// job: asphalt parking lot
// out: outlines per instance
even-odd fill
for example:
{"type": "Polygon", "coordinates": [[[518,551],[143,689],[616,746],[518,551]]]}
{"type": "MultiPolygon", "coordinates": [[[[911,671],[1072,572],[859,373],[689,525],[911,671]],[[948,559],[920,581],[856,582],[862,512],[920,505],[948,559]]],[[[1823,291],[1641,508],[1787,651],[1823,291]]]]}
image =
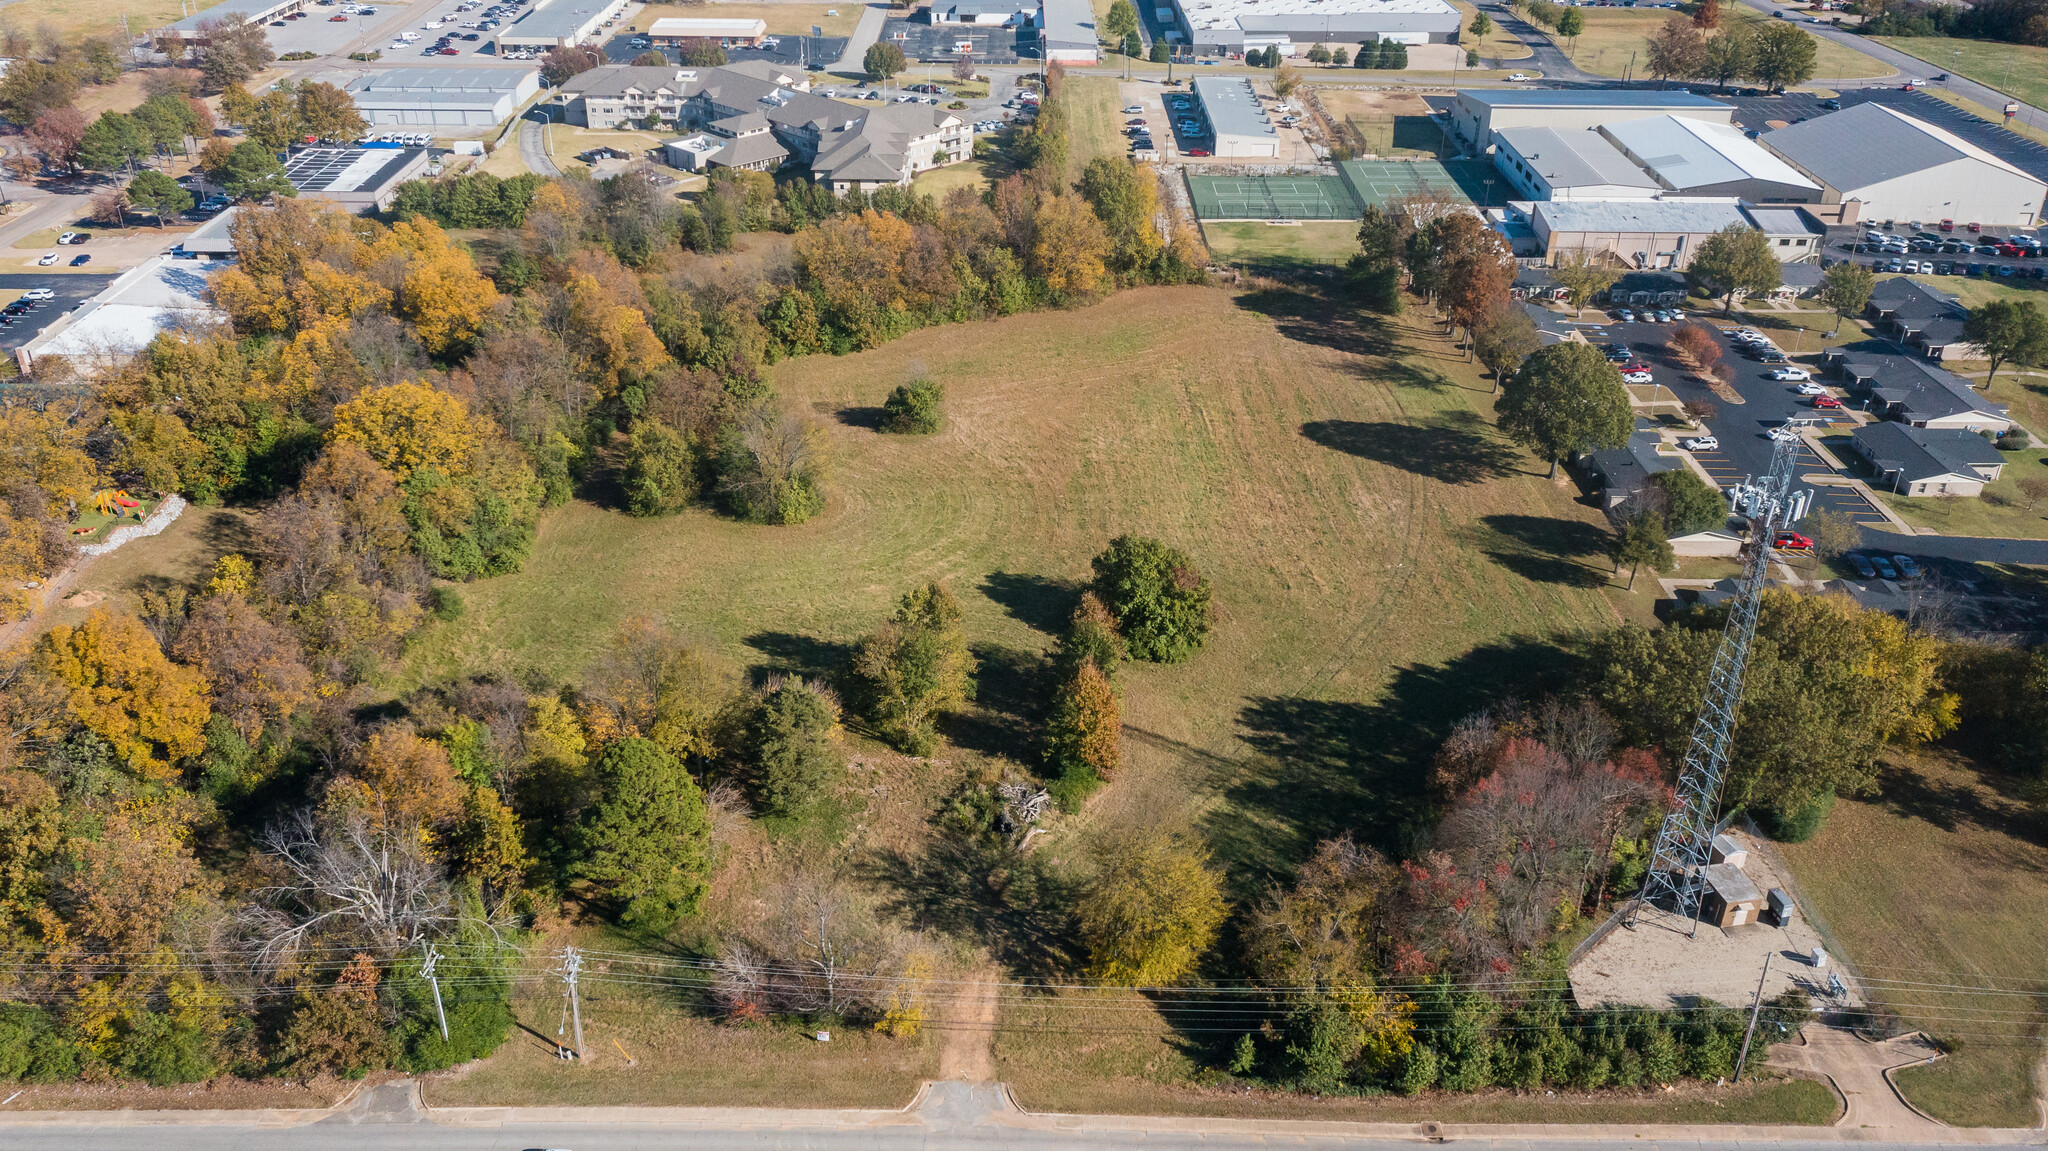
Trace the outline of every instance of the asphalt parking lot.
{"type": "MultiPolygon", "coordinates": [[[[730,62],[756,60],[794,67],[816,67],[834,62],[844,53],[847,37],[780,36],[774,48],[733,48],[726,50],[730,62]]],[[[613,37],[602,46],[607,60],[612,63],[628,63],[651,49],[632,47],[631,40],[644,33],[625,31],[613,37]]],[[[672,62],[678,61],[676,49],[663,49],[665,57],[672,62]]]]}
{"type": "Polygon", "coordinates": [[[958,56],[957,44],[962,40],[971,41],[976,61],[991,64],[1014,64],[1020,61],[1020,49],[1027,48],[1035,55],[1037,41],[1035,32],[1018,28],[953,24],[935,24],[905,19],[888,19],[881,34],[882,42],[895,42],[909,60],[949,63],[958,56]]]}
{"type": "MultiPolygon", "coordinates": [[[[1810,398],[1797,395],[1795,383],[1769,379],[1771,368],[1742,354],[1735,343],[1707,317],[1691,316],[1714,332],[1723,349],[1723,361],[1736,369],[1733,386],[1746,402],[1732,405],[1714,394],[1712,390],[1690,378],[1665,348],[1678,324],[1611,323],[1598,335],[1586,333],[1596,343],[1626,343],[1640,360],[1651,364],[1655,381],[1683,402],[1702,400],[1714,405],[1719,414],[1707,421],[1708,430],[1721,442],[1718,450],[1693,453],[1693,457],[1722,489],[1766,473],[1773,451],[1768,432],[1793,417],[1808,419],[1829,414],[1815,409],[1810,398]]],[[[1832,510],[1848,514],[1862,524],[1873,526],[1887,522],[1866,498],[1850,489],[1815,486],[1810,511],[1832,510]]],[[[1811,449],[1802,447],[1798,474],[1830,472],[1828,464],[1811,449]]],[[[1797,349],[1784,333],[1766,333],[1789,352],[1797,349]]],[[[1844,433],[1855,425],[1846,415],[1833,425],[1844,433]]]]}
{"type": "Polygon", "coordinates": [[[85,300],[101,292],[116,277],[116,273],[92,274],[79,273],[60,275],[26,274],[0,274],[0,306],[12,303],[30,288],[48,288],[56,293],[55,300],[46,302],[32,313],[10,325],[0,326],[0,349],[11,352],[34,337],[40,330],[85,300]]]}

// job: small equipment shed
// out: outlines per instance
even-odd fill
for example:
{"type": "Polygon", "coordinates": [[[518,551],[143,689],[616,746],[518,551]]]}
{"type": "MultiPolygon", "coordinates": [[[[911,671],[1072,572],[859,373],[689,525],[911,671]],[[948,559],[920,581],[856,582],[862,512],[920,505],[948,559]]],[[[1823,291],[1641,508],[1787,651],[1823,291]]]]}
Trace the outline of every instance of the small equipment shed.
{"type": "Polygon", "coordinates": [[[1739,867],[1728,863],[1716,863],[1705,868],[1706,889],[1701,900],[1701,920],[1724,928],[1759,922],[1764,895],[1739,867]]]}

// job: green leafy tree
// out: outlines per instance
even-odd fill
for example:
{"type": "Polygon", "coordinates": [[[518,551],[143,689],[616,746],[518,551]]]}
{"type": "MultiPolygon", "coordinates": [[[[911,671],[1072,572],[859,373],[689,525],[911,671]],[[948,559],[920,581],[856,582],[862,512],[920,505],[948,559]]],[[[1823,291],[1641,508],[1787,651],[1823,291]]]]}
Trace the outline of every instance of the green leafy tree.
{"type": "Polygon", "coordinates": [[[190,208],[194,203],[193,196],[165,174],[152,170],[146,170],[137,174],[126,190],[128,202],[138,210],[149,213],[157,219],[159,228],[163,228],[163,218],[167,213],[174,214],[190,208]]]}
{"type": "Polygon", "coordinates": [[[1620,279],[1621,270],[1611,265],[1604,255],[1582,249],[1564,254],[1548,272],[1567,292],[1566,298],[1575,311],[1592,305],[1620,279]]]}
{"type": "Polygon", "coordinates": [[[1557,33],[1571,41],[1574,51],[1576,38],[1584,32],[1585,18],[1577,7],[1563,9],[1556,22],[1557,33]]]}
{"type": "Polygon", "coordinates": [[[1168,63],[1168,51],[1166,43],[1162,40],[1155,39],[1151,48],[1149,58],[1150,63],[1168,63]]]}
{"type": "Polygon", "coordinates": [[[1072,677],[1085,662],[1093,665],[1112,681],[1120,664],[1128,657],[1127,648],[1114,617],[1094,590],[1085,591],[1061,640],[1055,662],[1062,677],[1072,677]]]}
{"type": "Polygon", "coordinates": [[[1094,574],[1093,589],[1118,624],[1132,658],[1165,663],[1183,662],[1201,648],[1213,616],[1210,585],[1184,553],[1153,538],[1127,535],[1113,539],[1107,549],[1091,561],[1094,574]]]}
{"type": "Polygon", "coordinates": [[[973,696],[976,662],[967,647],[957,603],[943,585],[932,583],[904,595],[892,620],[864,640],[855,658],[854,670],[865,681],[870,697],[870,714],[893,745],[913,754],[928,754],[935,742],[935,717],[963,706],[973,696]]]}
{"type": "Polygon", "coordinates": [[[1817,298],[1837,315],[1834,331],[1838,331],[1842,320],[1861,315],[1867,305],[1875,285],[1875,274],[1869,269],[1850,261],[1845,260],[1825,270],[1817,298]]]}
{"type": "Polygon", "coordinates": [[[1103,983],[1118,986],[1158,987],[1176,983],[1190,973],[1213,944],[1226,912],[1219,879],[1200,848],[1177,841],[1163,832],[1151,831],[1107,843],[1097,853],[1097,875],[1077,907],[1080,933],[1089,953],[1089,975],[1103,983]]]}
{"type": "Polygon", "coordinates": [[[1643,512],[1625,519],[1618,527],[1612,546],[1617,573],[1624,563],[1631,569],[1628,589],[1632,590],[1638,569],[1645,564],[1660,572],[1675,566],[1675,557],[1668,539],[1663,518],[1653,513],[1643,512]]]}
{"type": "Polygon", "coordinates": [[[1725,496],[1716,488],[1684,467],[1652,475],[1650,481],[1662,495],[1663,512],[1668,533],[1681,536],[1700,531],[1725,527],[1730,513],[1730,506],[1725,496]]]}
{"type": "Polygon", "coordinates": [[[203,105],[197,107],[192,99],[174,92],[166,92],[150,97],[132,113],[146,133],[155,151],[167,153],[173,149],[183,150],[188,138],[208,132],[211,126],[200,115],[203,105]]]}
{"type": "Polygon", "coordinates": [[[630,62],[631,66],[638,67],[663,67],[668,65],[668,59],[665,53],[657,49],[650,49],[634,57],[630,62]]]}
{"type": "Polygon", "coordinates": [[[79,159],[87,169],[104,172],[118,171],[151,152],[151,144],[147,133],[136,119],[128,114],[111,111],[104,113],[87,128],[80,142],[79,159]]]}
{"type": "MultiPolygon", "coordinates": [[[[47,63],[29,58],[11,59],[5,75],[0,77],[0,113],[12,124],[25,127],[34,123],[44,112],[71,106],[79,91],[79,78],[75,69],[64,63],[47,63]]],[[[8,53],[21,58],[21,53],[8,53]]]]}
{"type": "Polygon", "coordinates": [[[621,909],[620,921],[658,932],[664,931],[682,916],[696,913],[707,891],[710,871],[710,823],[702,794],[680,760],[647,739],[633,737],[616,741],[599,756],[592,769],[598,799],[586,813],[578,831],[584,856],[575,873],[621,909]]]}
{"type": "Polygon", "coordinates": [[[1557,462],[1594,450],[1622,447],[1634,426],[1628,396],[1617,369],[1589,344],[1567,342],[1544,348],[1532,354],[1505,387],[1497,406],[1499,426],[1508,436],[1550,462],[1550,475],[1555,477],[1557,462]]]}
{"type": "Polygon", "coordinates": [[[1727,84],[1748,74],[1751,66],[1752,37],[1744,31],[1732,28],[1706,40],[1700,67],[1700,77],[1715,80],[1718,90],[1724,90],[1727,84]]]}
{"type": "Polygon", "coordinates": [[[1070,808],[1099,782],[1112,779],[1121,765],[1121,735],[1120,702],[1111,681],[1090,661],[1084,661],[1057,693],[1046,723],[1045,752],[1047,764],[1060,778],[1063,806],[1070,808]]]}
{"type": "Polygon", "coordinates": [[[893,43],[882,42],[869,46],[863,57],[863,69],[870,82],[885,82],[906,69],[907,61],[901,48],[893,43]]]}
{"type": "Polygon", "coordinates": [[[1754,295],[1769,291],[1781,282],[1782,267],[1774,254],[1768,237],[1758,230],[1741,223],[1732,223],[1707,238],[1699,247],[1687,272],[1688,283],[1724,300],[1724,314],[1731,312],[1733,301],[1737,294],[1754,295]]]}
{"type": "Polygon", "coordinates": [[[2041,364],[2048,356],[2048,320],[2033,301],[1993,300],[1972,310],[1964,325],[1963,340],[1981,348],[1989,366],[1985,384],[1987,391],[1998,369],[2008,361],[2029,365],[2041,364]]]}
{"type": "Polygon", "coordinates": [[[654,418],[644,416],[635,421],[633,432],[627,444],[625,464],[621,478],[628,510],[632,515],[647,517],[675,514],[688,506],[698,490],[696,453],[689,437],[654,418]]]}
{"type": "Polygon", "coordinates": [[[1470,26],[1470,32],[1474,37],[1483,39],[1493,31],[1494,26],[1489,16],[1484,12],[1476,12],[1470,26]]]}
{"type": "Polygon", "coordinates": [[[920,370],[910,381],[895,388],[883,404],[882,430],[895,433],[912,434],[930,434],[939,431],[942,421],[943,386],[920,370]]]}
{"type": "Polygon", "coordinates": [[[1403,255],[1413,226],[1406,216],[1393,213],[1376,204],[1364,208],[1357,236],[1360,250],[1352,256],[1346,268],[1367,308],[1387,314],[1398,314],[1401,309],[1400,285],[1403,268],[1403,255]]]}
{"type": "Polygon", "coordinates": [[[844,771],[845,756],[839,741],[840,710],[836,697],[822,684],[789,677],[771,685],[749,719],[744,743],[750,783],[756,802],[768,813],[786,816],[800,814],[837,783],[844,771]]]}
{"type": "Polygon", "coordinates": [[[1136,35],[1140,32],[1138,12],[1130,0],[1114,0],[1101,24],[1102,32],[1113,40],[1121,41],[1127,37],[1136,35]]]}
{"type": "Polygon", "coordinates": [[[296,190],[285,175],[283,166],[274,153],[252,140],[245,140],[230,149],[219,169],[208,172],[208,179],[220,185],[228,195],[241,199],[260,200],[271,196],[296,197],[296,190]]]}
{"type": "Polygon", "coordinates": [[[1752,34],[1747,75],[1776,92],[1803,83],[1813,76],[1816,66],[1818,41],[1811,35],[1787,21],[1768,21],[1752,34]]]}
{"type": "Polygon", "coordinates": [[[1333,66],[1342,67],[1350,65],[1350,54],[1347,48],[1340,46],[1331,51],[1330,61],[1333,66]]]}

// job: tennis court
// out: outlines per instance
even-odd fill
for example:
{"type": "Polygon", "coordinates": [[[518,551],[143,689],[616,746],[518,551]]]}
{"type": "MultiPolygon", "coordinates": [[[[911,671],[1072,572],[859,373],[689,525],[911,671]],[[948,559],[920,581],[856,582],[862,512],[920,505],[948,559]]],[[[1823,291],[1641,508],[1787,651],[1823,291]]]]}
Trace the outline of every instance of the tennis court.
{"type": "Polygon", "coordinates": [[[1204,220],[1254,220],[1277,219],[1314,220],[1350,220],[1359,218],[1360,208],[1342,178],[1322,176],[1272,177],[1231,177],[1191,175],[1186,176],[1197,216],[1204,220]]]}
{"type": "Polygon", "coordinates": [[[1339,163],[1339,172],[1351,195],[1361,206],[1394,204],[1411,196],[1422,195],[1455,203],[1482,204],[1492,197],[1488,181],[1499,182],[1491,165],[1483,161],[1461,160],[1418,160],[1414,161],[1354,160],[1339,163]]]}

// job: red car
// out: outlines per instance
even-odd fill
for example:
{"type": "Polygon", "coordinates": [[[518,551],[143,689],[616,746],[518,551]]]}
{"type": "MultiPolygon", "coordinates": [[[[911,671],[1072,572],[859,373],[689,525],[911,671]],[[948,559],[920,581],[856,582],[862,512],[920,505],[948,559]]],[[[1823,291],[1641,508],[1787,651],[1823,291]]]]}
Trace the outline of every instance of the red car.
{"type": "Polygon", "coordinates": [[[1212,155],[1211,151],[1207,149],[1198,148],[1194,149],[1190,149],[1185,153],[1190,157],[1208,157],[1212,155]]]}
{"type": "Polygon", "coordinates": [[[1789,531],[1783,531],[1775,534],[1772,546],[1777,549],[1805,551],[1813,549],[1813,543],[1809,538],[1800,533],[1789,531]]]}
{"type": "Polygon", "coordinates": [[[1843,409],[1844,405],[1842,401],[1834,397],[1826,395],[1813,397],[1813,406],[1817,409],[1843,409]]]}

